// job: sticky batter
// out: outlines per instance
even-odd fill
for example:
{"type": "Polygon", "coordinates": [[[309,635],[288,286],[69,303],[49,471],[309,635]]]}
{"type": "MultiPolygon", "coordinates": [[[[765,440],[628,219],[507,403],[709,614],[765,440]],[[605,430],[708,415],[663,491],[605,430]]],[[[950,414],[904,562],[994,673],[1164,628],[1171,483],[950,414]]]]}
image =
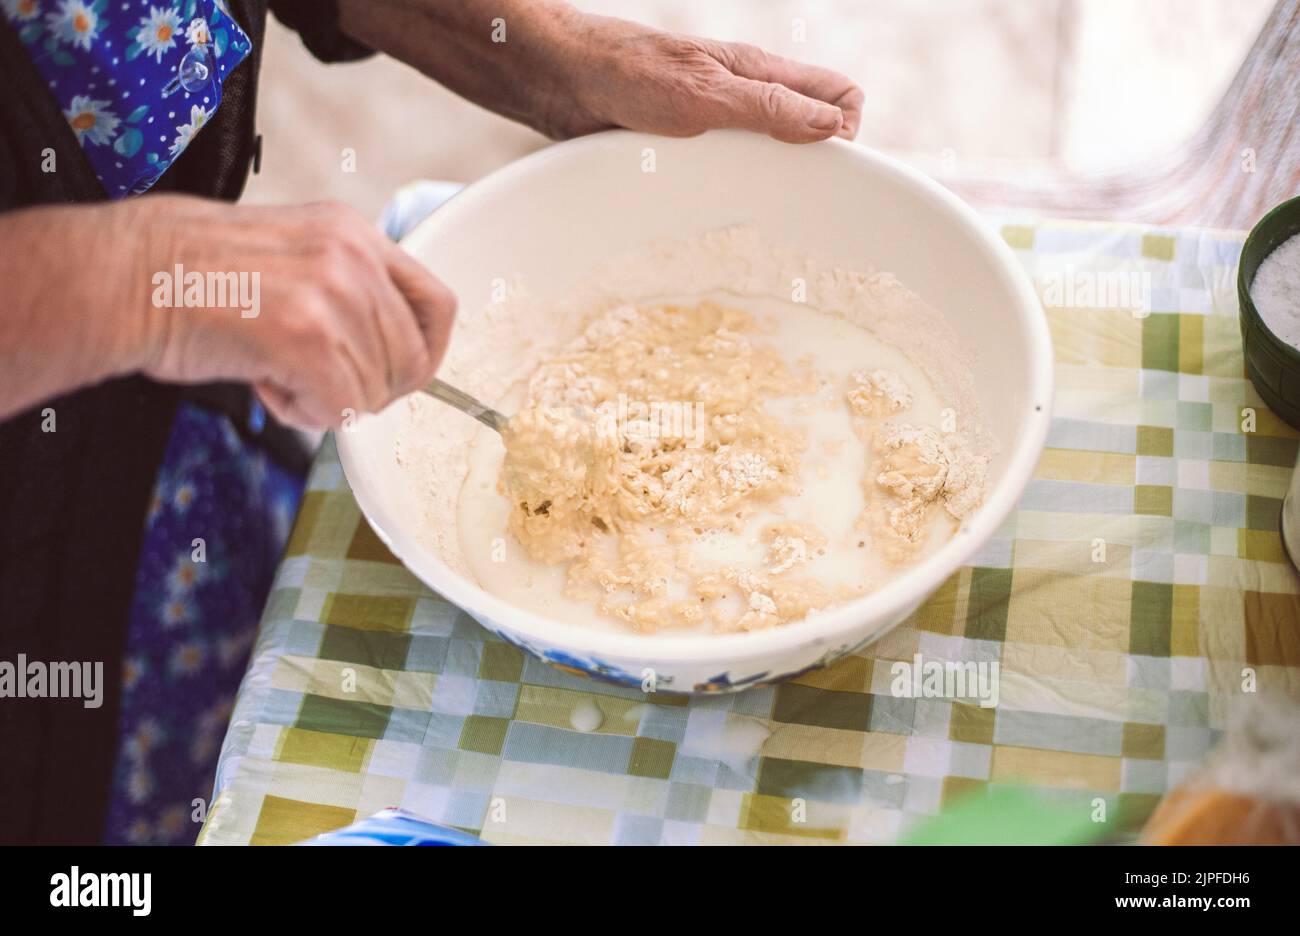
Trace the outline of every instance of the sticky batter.
{"type": "Polygon", "coordinates": [[[867,593],[942,542],[982,500],[986,459],[969,452],[951,411],[912,361],[859,326],[809,308],[776,302],[747,304],[754,312],[707,300],[699,304],[622,306],[598,318],[561,354],[546,361],[513,396],[516,411],[501,441],[489,433],[476,438],[458,511],[463,553],[483,586],[542,614],[644,632],[726,633],[781,626],[867,593]]]}

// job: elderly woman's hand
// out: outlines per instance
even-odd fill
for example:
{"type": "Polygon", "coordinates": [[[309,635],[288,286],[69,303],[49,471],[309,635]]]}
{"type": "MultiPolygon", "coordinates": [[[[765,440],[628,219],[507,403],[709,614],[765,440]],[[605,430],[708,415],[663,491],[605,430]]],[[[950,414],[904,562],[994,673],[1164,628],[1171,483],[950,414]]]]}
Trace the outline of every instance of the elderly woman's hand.
{"type": "Polygon", "coordinates": [[[9,213],[0,219],[0,281],[8,287],[0,328],[0,418],[67,391],[125,373],[142,372],[158,380],[181,383],[234,380],[251,383],[279,420],[305,428],[323,428],[343,423],[349,412],[372,412],[429,381],[445,350],[457,302],[449,289],[354,210],[333,203],[294,207],[241,207],[186,196],[164,195],[91,206],[52,207],[9,213]]]}
{"type": "Polygon", "coordinates": [[[350,36],[407,62],[470,100],[557,138],[568,138],[615,126],[681,137],[716,128],[738,128],[764,133],[786,142],[813,142],[835,136],[854,138],[861,122],[863,93],[850,79],[834,71],[781,58],[752,46],[676,35],[620,19],[586,14],[559,0],[340,0],[340,23],[350,36]]]}
{"type": "Polygon", "coordinates": [[[580,15],[573,18],[573,33],[557,46],[557,54],[564,64],[562,91],[546,102],[541,127],[552,136],[564,138],[615,126],[673,136],[691,136],[717,127],[753,130],[790,143],[815,142],[835,135],[853,139],[861,121],[863,93],[849,78],[830,70],[785,59],[750,45],[714,41],[662,32],[620,19],[580,15]]]}
{"type": "Polygon", "coordinates": [[[260,310],[254,319],[227,308],[150,309],[146,314],[144,373],[160,380],[185,383],[231,379],[249,382],[278,420],[307,429],[338,426],[349,413],[372,413],[429,382],[445,351],[457,303],[449,289],[355,210],[338,203],[268,207],[244,207],[171,195],[141,200],[138,210],[152,214],[144,226],[158,237],[150,256],[160,271],[173,261],[192,271],[248,271],[258,273],[260,310]]]}

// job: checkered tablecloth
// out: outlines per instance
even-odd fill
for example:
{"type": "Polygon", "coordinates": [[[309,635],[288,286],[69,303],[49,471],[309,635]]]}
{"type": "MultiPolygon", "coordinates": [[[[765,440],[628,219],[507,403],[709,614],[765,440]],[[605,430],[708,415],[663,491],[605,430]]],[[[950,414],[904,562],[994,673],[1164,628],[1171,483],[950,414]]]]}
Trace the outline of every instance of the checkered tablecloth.
{"type": "Polygon", "coordinates": [[[807,841],[889,842],[957,797],[992,786],[1021,782],[1083,805],[1105,797],[1133,828],[1211,747],[1231,705],[1253,687],[1300,689],[1300,580],[1282,553],[1277,518],[1297,449],[1297,434],[1267,411],[1244,376],[1234,284],[1240,234],[1058,223],[1004,225],[1001,230],[1043,293],[1057,356],[1057,397],[1048,447],[1019,508],[967,568],[952,577],[911,620],[864,652],[786,684],[688,701],[611,687],[556,671],[490,635],[422,585],[392,558],[361,518],[330,443],[323,448],[269,603],[224,748],[202,844],[294,842],[392,805],[499,842],[688,843],[807,841]],[[927,660],[998,660],[1002,668],[997,708],[948,699],[896,698],[889,665],[919,653],[927,660]],[[1135,274],[1150,315],[1105,306],[1106,274],[1135,274]],[[573,729],[570,714],[585,701],[602,709],[603,725],[589,734],[573,729]],[[740,733],[759,752],[751,760],[709,744],[740,733]]]}

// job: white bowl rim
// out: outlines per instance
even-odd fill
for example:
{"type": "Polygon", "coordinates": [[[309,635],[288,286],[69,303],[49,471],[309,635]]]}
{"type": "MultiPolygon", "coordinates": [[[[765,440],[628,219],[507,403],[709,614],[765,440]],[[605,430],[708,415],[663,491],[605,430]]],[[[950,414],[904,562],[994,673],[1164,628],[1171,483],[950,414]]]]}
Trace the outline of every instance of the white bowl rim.
{"type": "MultiPolygon", "coordinates": [[[[969,205],[921,171],[860,144],[836,138],[807,146],[835,147],[880,171],[913,185],[921,195],[946,207],[975,239],[995,257],[1019,300],[1014,309],[1030,341],[1031,383],[1026,394],[1029,403],[1019,444],[1008,454],[1006,471],[978,510],[962,524],[948,543],[870,594],[804,620],[762,631],[687,636],[608,631],[562,622],[533,613],[489,593],[451,569],[442,559],[409,536],[413,549],[404,549],[376,517],[384,514],[366,491],[351,488],[364,514],[379,537],[407,567],[444,598],[472,615],[481,614],[498,626],[544,647],[559,647],[576,656],[662,663],[712,663],[729,668],[740,662],[809,646],[833,647],[872,639],[870,634],[854,635],[866,606],[878,620],[889,622],[904,616],[929,597],[989,539],[1015,508],[1040,458],[1051,420],[1054,364],[1050,332],[1037,295],[1011,249],[969,205]]],[[[662,138],[634,131],[611,130],[554,144],[500,168],[464,188],[438,208],[401,241],[404,248],[433,235],[437,228],[473,207],[471,193],[485,194],[542,170],[547,163],[570,152],[606,144],[619,137],[651,144],[662,138]]],[[[359,474],[351,433],[336,433],[340,460],[348,480],[359,474]]],[[[703,136],[753,136],[745,131],[711,131],[703,136]]]]}

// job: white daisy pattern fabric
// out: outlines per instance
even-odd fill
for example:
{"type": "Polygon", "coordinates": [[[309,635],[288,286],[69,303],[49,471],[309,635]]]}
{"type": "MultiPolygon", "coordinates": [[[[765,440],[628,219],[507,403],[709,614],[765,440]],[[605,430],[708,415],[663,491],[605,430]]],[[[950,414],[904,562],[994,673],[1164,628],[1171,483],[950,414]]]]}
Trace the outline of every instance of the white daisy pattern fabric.
{"type": "Polygon", "coordinates": [[[192,804],[210,796],[220,741],[257,631],[257,625],[302,494],[304,479],[248,444],[229,419],[186,402],[179,409],[146,517],[123,660],[118,749],[103,841],[108,844],[192,844],[197,833],[192,804]],[[194,535],[202,535],[205,561],[194,561],[194,535]]]}
{"type": "Polygon", "coordinates": [[[250,53],[252,43],[221,0],[0,0],[0,8],[15,30],[53,94],[109,197],[116,199],[147,191],[185,150],[219,107],[224,79],[250,53]]]}

